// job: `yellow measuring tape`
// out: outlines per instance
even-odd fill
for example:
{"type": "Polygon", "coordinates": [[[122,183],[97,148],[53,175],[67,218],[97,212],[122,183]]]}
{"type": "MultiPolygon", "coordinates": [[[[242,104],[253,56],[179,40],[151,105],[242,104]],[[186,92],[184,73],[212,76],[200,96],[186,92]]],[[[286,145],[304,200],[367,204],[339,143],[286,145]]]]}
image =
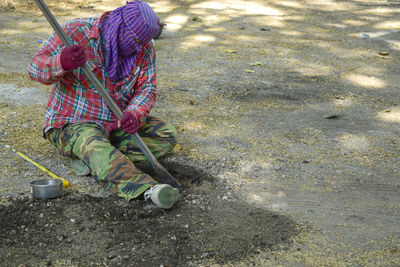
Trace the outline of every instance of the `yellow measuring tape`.
{"type": "Polygon", "coordinates": [[[15,152],[24,159],[26,160],[40,169],[55,179],[59,179],[63,181],[63,187],[66,188],[70,186],[69,182],[65,179],[56,175],[44,167],[32,160],[28,157],[22,153],[14,150],[14,152],[15,152]]]}

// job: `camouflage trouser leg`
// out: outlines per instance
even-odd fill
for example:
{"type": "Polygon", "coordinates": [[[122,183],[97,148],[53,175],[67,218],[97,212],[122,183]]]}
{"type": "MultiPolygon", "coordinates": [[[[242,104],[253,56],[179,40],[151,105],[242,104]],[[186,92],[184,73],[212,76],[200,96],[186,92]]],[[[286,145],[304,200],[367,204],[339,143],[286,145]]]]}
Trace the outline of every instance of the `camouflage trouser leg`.
{"type": "MultiPolygon", "coordinates": [[[[101,127],[94,123],[77,123],[75,124],[70,124],[61,129],[54,129],[47,133],[47,139],[60,150],[62,154],[71,157],[77,157],[81,159],[89,166],[96,181],[125,199],[129,200],[137,197],[157,182],[149,175],[138,171],[131,160],[140,160],[140,156],[134,152],[130,153],[131,149],[133,145],[131,141],[124,141],[122,137],[127,133],[120,131],[113,134],[113,143],[112,145],[101,127]],[[124,154],[114,146],[117,143],[124,154]],[[129,153],[128,156],[124,155],[125,151],[129,153]],[[114,135],[120,138],[115,139],[114,135]]],[[[173,131],[173,137],[167,137],[167,141],[162,142],[163,131],[156,133],[159,128],[164,129],[167,124],[159,125],[154,125],[152,121],[160,121],[150,117],[149,120],[140,131],[145,134],[144,140],[151,150],[155,152],[158,157],[172,149],[175,143],[175,132],[173,131]],[[155,144],[159,144],[161,148],[156,148],[155,144]],[[168,142],[173,139],[171,143],[168,142]]],[[[126,138],[131,139],[130,134],[126,138]]]]}
{"type": "MultiPolygon", "coordinates": [[[[147,116],[146,121],[141,127],[138,133],[156,158],[159,158],[163,156],[174,148],[176,144],[176,129],[171,125],[158,118],[150,116],[147,116]]],[[[123,131],[113,131],[110,136],[111,144],[118,148],[122,152],[129,157],[132,162],[139,162],[148,161],[134,141],[132,135],[129,134],[123,131]]]]}

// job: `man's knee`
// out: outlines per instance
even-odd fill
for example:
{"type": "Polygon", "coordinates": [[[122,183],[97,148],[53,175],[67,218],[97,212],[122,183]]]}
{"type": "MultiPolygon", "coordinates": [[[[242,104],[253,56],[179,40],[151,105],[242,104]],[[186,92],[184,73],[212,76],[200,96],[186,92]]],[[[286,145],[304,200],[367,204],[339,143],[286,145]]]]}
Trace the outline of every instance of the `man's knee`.
{"type": "Polygon", "coordinates": [[[164,128],[162,132],[166,141],[174,148],[177,143],[177,131],[175,127],[171,124],[167,123],[169,124],[165,124],[164,128]]]}
{"type": "Polygon", "coordinates": [[[147,136],[158,140],[164,142],[168,143],[173,147],[176,145],[177,141],[177,131],[175,127],[171,124],[165,121],[155,117],[149,116],[146,120],[146,122],[142,127],[141,131],[144,132],[143,136],[147,136]]]}

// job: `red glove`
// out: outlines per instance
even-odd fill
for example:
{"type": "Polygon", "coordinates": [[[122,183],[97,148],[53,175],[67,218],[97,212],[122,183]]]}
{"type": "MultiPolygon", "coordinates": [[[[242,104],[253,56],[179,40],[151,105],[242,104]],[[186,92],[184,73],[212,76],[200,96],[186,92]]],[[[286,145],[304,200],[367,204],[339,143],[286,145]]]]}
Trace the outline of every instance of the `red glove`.
{"type": "Polygon", "coordinates": [[[112,114],[111,123],[110,121],[111,125],[111,129],[112,131],[115,130],[119,130],[120,126],[120,121],[113,115],[115,114],[112,114]]]}
{"type": "Polygon", "coordinates": [[[111,129],[113,130],[117,130],[121,128],[126,132],[130,134],[134,134],[135,133],[139,130],[140,126],[139,120],[138,120],[137,116],[128,111],[124,111],[121,120],[116,121],[112,124],[111,129]]]}
{"type": "Polygon", "coordinates": [[[84,65],[86,61],[84,52],[83,48],[79,45],[73,45],[75,46],[68,47],[63,49],[61,53],[60,59],[61,63],[63,69],[67,71],[75,69],[84,65]]]}

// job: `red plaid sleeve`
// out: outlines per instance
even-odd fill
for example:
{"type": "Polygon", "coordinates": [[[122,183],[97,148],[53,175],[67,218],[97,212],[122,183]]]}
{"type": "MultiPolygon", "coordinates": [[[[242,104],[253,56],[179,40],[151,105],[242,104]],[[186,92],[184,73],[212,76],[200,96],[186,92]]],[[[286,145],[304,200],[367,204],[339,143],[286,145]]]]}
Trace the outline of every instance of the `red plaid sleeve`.
{"type": "Polygon", "coordinates": [[[60,59],[61,51],[63,47],[62,41],[58,37],[54,32],[48,40],[35,56],[29,66],[28,71],[30,78],[44,84],[48,85],[57,82],[62,78],[65,73],[61,65],[60,59]]]}
{"type": "Polygon", "coordinates": [[[150,42],[147,46],[146,50],[143,54],[139,54],[139,58],[136,64],[140,66],[140,71],[134,87],[133,96],[126,110],[133,112],[134,111],[142,125],[156,100],[157,87],[156,84],[156,54],[152,42],[150,42]]]}

